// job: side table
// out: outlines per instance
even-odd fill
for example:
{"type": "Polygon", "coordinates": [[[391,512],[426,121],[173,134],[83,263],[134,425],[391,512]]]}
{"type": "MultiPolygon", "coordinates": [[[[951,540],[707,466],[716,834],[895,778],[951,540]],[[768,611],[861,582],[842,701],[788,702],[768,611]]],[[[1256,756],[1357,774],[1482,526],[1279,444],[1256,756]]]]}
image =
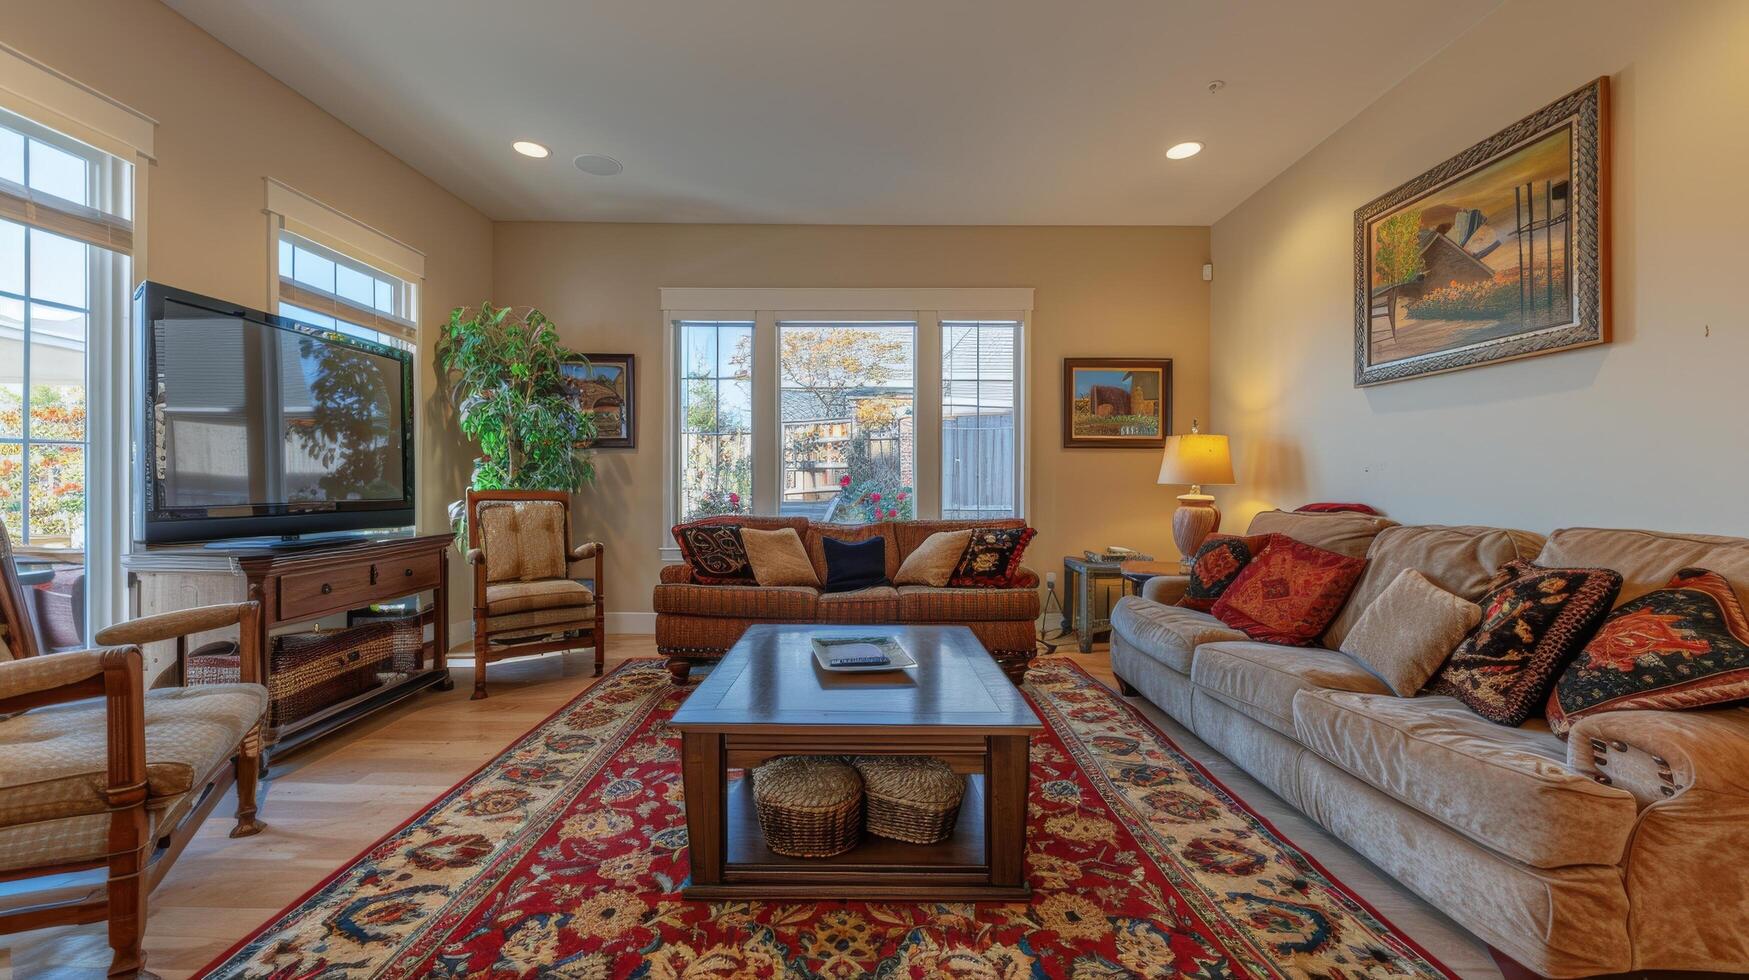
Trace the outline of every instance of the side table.
{"type": "Polygon", "coordinates": [[[1121,562],[1092,561],[1082,556],[1064,556],[1065,590],[1061,625],[1064,630],[1073,629],[1077,634],[1078,649],[1083,653],[1090,653],[1096,633],[1110,632],[1110,619],[1098,615],[1095,586],[1098,581],[1119,581],[1121,590],[1121,562]]]}

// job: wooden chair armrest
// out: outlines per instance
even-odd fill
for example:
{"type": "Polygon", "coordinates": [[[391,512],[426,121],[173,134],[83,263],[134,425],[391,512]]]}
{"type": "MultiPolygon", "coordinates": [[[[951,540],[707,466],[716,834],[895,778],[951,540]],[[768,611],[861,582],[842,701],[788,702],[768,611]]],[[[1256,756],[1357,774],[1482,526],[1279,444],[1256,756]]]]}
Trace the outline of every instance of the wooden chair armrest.
{"type": "Polygon", "coordinates": [[[97,632],[96,641],[105,645],[140,644],[173,639],[195,633],[236,625],[241,621],[246,611],[259,605],[252,601],[210,605],[152,615],[107,627],[97,632]]]}
{"type": "Polygon", "coordinates": [[[485,556],[482,549],[478,548],[470,548],[465,552],[464,559],[468,565],[476,566],[483,565],[485,556]]]}
{"type": "Polygon", "coordinates": [[[595,556],[604,550],[604,544],[600,542],[587,542],[574,547],[569,553],[569,561],[581,561],[595,556]]]}
{"type": "Polygon", "coordinates": [[[142,733],[144,689],[140,682],[143,665],[139,649],[135,645],[115,648],[85,650],[43,655],[0,663],[0,713],[7,713],[44,705],[71,702],[105,694],[113,674],[132,677],[134,695],[140,702],[142,733]]]}

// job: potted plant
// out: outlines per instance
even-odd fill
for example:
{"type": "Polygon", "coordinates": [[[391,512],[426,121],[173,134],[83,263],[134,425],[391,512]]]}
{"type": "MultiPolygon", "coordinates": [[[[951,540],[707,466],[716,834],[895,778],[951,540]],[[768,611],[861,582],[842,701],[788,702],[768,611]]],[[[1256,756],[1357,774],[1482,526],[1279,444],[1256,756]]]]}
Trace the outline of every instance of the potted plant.
{"type": "MultiPolygon", "coordinates": [[[[479,446],[470,481],[471,489],[528,489],[577,491],[593,481],[595,471],[589,446],[596,434],[593,416],[571,395],[560,364],[580,361],[579,356],[560,345],[555,325],[537,309],[516,310],[484,303],[476,310],[454,309],[433,351],[439,368],[449,383],[448,394],[463,433],[479,446]]],[[[450,514],[460,540],[465,534],[465,501],[450,505],[450,514]]]]}

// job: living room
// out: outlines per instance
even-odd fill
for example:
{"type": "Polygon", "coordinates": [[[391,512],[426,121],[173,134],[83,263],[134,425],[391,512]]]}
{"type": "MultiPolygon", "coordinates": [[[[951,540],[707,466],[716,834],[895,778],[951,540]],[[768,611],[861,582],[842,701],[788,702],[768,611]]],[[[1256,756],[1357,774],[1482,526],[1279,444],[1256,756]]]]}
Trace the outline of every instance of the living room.
{"type": "Polygon", "coordinates": [[[1246,0],[1224,4],[706,4],[0,0],[0,946],[0,977],[509,976],[1560,977],[1749,975],[1749,531],[1740,501],[1745,336],[1730,216],[1749,213],[1749,192],[1723,172],[1749,148],[1749,6],[1735,0],[1246,0]]]}

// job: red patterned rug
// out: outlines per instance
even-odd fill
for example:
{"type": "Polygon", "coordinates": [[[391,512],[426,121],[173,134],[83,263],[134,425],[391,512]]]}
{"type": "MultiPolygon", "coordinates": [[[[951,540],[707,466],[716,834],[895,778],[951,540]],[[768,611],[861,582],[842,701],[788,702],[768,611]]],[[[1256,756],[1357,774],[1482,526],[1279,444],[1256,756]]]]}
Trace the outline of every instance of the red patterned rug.
{"type": "Polygon", "coordinates": [[[1030,904],[686,902],[675,894],[688,869],[677,735],[665,723],[684,697],[657,661],[629,661],[222,957],[204,976],[261,978],[419,977],[714,978],[743,977],[1011,978],[1446,977],[1449,973],[1185,756],[1142,715],[1066,659],[1046,658],[1032,668],[1026,690],[1049,731],[1033,740],[1028,874],[1036,895],[1030,904]]]}

